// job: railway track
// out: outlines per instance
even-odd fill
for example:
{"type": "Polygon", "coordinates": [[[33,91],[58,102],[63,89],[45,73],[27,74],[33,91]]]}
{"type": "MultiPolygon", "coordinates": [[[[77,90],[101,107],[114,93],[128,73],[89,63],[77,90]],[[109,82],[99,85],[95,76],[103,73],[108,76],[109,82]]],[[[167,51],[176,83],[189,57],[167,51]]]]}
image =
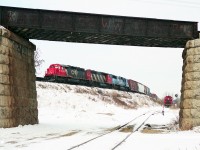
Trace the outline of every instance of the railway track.
{"type": "MultiPolygon", "coordinates": [[[[142,114],[138,116],[133,118],[133,119],[126,123],[118,127],[117,127],[113,130],[102,134],[90,139],[83,142],[79,144],[73,146],[67,149],[67,150],[80,149],[91,149],[86,146],[93,143],[91,142],[98,140],[103,137],[108,136],[107,138],[101,140],[108,142],[112,139],[109,139],[109,135],[114,134],[116,134],[116,136],[120,136],[118,134],[121,128],[122,129],[126,127],[131,125],[134,126],[135,126],[131,133],[128,134],[126,133],[125,137],[124,137],[116,142],[114,146],[110,146],[108,147],[112,147],[108,149],[114,150],[116,149],[126,141],[129,137],[140,129],[151,116],[157,113],[161,113],[159,111],[155,111],[153,112],[149,111],[147,112],[142,114]],[[134,121],[135,121],[140,118],[143,117],[145,118],[141,120],[143,121],[139,123],[134,125],[134,121]],[[109,140],[106,140],[107,139],[109,140]]],[[[98,143],[102,145],[102,142],[98,143]]]]}
{"type": "Polygon", "coordinates": [[[148,116],[144,121],[141,121],[143,122],[139,124],[136,128],[137,129],[135,129],[122,140],[111,149],[111,150],[115,150],[117,148],[124,142],[133,134],[139,130],[145,123],[150,117],[156,113],[159,113],[157,112],[158,111],[154,112],[149,115],[148,116]]]}
{"type": "Polygon", "coordinates": [[[36,81],[45,82],[55,82],[55,80],[46,80],[45,78],[41,77],[36,77],[36,81]]]}
{"type": "MultiPolygon", "coordinates": [[[[94,85],[87,83],[89,81],[85,81],[85,80],[81,82],[75,81],[77,82],[71,81],[69,80],[71,79],[65,80],[59,80],[59,81],[55,79],[48,79],[48,80],[42,77],[36,77],[36,81],[45,82],[47,82],[60,83],[64,84],[79,85],[91,87],[94,86],[94,85]]],[[[96,86],[94,87],[98,87],[100,86],[96,86]]]]}
{"type": "MultiPolygon", "coordinates": [[[[142,117],[142,116],[146,116],[149,112],[146,112],[134,118],[128,122],[120,126],[114,128],[110,131],[107,131],[107,132],[94,137],[83,142],[76,145],[72,146],[66,150],[80,149],[79,148],[82,150],[82,148],[90,143],[99,139],[103,137],[108,136],[111,134],[116,134],[116,136],[120,136],[115,133],[119,133],[119,131],[123,128],[124,128],[129,125],[136,120],[142,117]]],[[[138,131],[152,115],[156,113],[157,112],[154,112],[149,115],[149,116],[145,118],[143,122],[133,128],[135,129],[130,133],[129,131],[129,135],[127,132],[126,135],[126,136],[117,142],[115,144],[112,148],[109,149],[114,150],[118,147],[124,142],[134,133],[138,131]]],[[[36,77],[36,80],[42,82],[48,82],[61,83],[68,84],[77,85],[77,83],[70,82],[58,81],[51,79],[53,80],[47,80],[41,77],[36,77]]],[[[90,87],[93,85],[87,85],[79,83],[78,85],[90,86],[90,87]]],[[[88,148],[83,148],[86,149],[90,149],[88,148]]],[[[119,88],[118,90],[120,90],[119,88]]],[[[133,124],[132,126],[134,126],[133,124]]]]}

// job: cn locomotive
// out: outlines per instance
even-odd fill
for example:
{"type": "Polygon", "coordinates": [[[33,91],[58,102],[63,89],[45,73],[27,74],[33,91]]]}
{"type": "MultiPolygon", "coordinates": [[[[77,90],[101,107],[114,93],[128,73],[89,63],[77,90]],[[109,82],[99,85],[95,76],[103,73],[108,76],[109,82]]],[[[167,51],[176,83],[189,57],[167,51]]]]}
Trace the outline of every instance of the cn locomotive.
{"type": "Polygon", "coordinates": [[[173,104],[173,100],[172,96],[165,96],[163,102],[164,102],[164,106],[168,107],[172,105],[173,104]]]}
{"type": "Polygon", "coordinates": [[[51,81],[61,83],[65,83],[81,85],[92,86],[104,88],[108,88],[113,89],[122,90],[126,91],[139,93],[151,96],[150,88],[136,81],[122,77],[111,74],[106,73],[88,69],[67,65],[57,64],[51,64],[47,70],[46,70],[44,79],[47,81],[51,81]]]}

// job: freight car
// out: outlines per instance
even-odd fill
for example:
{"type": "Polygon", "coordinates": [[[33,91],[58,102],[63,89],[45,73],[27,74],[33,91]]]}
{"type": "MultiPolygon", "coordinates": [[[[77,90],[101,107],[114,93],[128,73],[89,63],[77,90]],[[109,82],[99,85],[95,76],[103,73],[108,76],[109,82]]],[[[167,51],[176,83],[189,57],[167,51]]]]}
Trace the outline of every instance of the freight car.
{"type": "Polygon", "coordinates": [[[110,88],[114,89],[127,91],[132,92],[139,93],[151,96],[150,88],[136,81],[122,77],[106,73],[88,69],[67,65],[57,64],[51,64],[45,73],[45,78],[44,76],[45,81],[51,81],[64,83],[77,84],[81,85],[94,86],[104,88],[110,88]]]}
{"type": "Polygon", "coordinates": [[[155,100],[156,100],[160,99],[158,97],[155,93],[151,93],[151,97],[155,100]]]}

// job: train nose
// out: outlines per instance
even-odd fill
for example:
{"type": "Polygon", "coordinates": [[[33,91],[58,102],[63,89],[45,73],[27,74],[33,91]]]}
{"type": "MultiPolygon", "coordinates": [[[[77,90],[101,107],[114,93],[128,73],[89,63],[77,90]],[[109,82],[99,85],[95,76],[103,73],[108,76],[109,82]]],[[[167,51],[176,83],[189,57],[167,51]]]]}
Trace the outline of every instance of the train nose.
{"type": "Polygon", "coordinates": [[[49,76],[54,75],[54,70],[50,69],[47,69],[46,74],[45,72],[45,76],[49,76]]]}
{"type": "Polygon", "coordinates": [[[52,70],[48,70],[50,71],[48,72],[50,75],[54,74],[54,70],[50,69],[52,70]]]}

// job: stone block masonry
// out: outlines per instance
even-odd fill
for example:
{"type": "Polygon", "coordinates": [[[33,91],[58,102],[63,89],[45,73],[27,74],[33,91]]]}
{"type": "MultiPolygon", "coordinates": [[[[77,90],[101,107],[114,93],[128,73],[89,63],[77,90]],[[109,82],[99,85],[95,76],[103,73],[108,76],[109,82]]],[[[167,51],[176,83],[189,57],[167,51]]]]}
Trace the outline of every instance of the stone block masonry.
{"type": "Polygon", "coordinates": [[[19,125],[36,124],[38,123],[38,117],[37,100],[36,95],[37,97],[35,82],[36,78],[35,74],[34,59],[34,52],[36,48],[31,42],[18,36],[10,31],[6,29],[0,28],[0,128],[6,128],[15,127],[19,125]]]}
{"type": "Polygon", "coordinates": [[[200,126],[200,39],[194,39],[196,40],[192,40],[188,41],[182,55],[183,59],[183,68],[182,79],[181,98],[181,102],[179,116],[180,116],[179,123],[180,129],[185,130],[189,130],[196,126],[200,126]]]}

